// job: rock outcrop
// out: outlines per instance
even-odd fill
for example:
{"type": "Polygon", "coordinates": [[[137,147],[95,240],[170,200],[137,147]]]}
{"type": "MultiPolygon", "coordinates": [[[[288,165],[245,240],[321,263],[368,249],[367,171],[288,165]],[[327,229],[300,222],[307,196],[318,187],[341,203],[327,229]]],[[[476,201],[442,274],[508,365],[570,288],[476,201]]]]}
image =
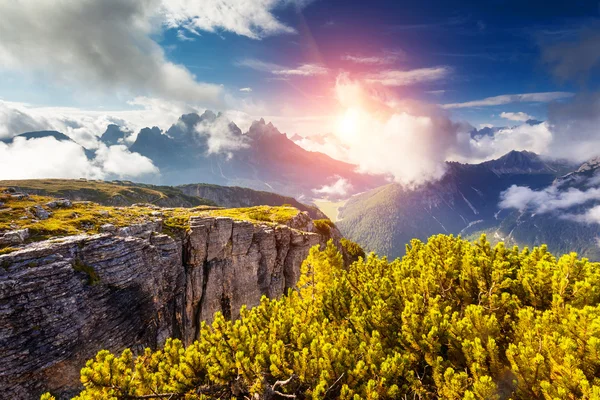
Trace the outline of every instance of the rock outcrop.
{"type": "Polygon", "coordinates": [[[33,399],[48,390],[65,399],[79,388],[79,372],[87,360],[102,348],[117,352],[127,347],[138,349],[160,346],[169,337],[179,337],[188,345],[197,337],[200,321],[212,321],[214,312],[221,311],[229,318],[238,318],[241,305],[253,306],[259,303],[261,296],[279,297],[298,280],[301,264],[312,246],[326,241],[328,237],[283,226],[258,225],[222,217],[191,217],[189,231],[183,237],[172,237],[162,233],[161,221],[126,227],[91,236],[74,236],[31,244],[18,251],[0,256],[0,383],[4,397],[14,399],[33,399]]]}

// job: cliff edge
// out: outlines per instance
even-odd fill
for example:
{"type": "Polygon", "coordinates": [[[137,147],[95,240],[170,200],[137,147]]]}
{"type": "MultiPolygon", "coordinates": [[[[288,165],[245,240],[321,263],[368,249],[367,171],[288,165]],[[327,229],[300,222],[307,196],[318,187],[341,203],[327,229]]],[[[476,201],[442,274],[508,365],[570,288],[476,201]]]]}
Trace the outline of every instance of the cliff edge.
{"type": "MultiPolygon", "coordinates": [[[[324,243],[331,238],[339,243],[340,234],[335,228],[326,235],[317,231],[307,213],[298,212],[284,224],[227,217],[228,210],[217,210],[221,215],[210,215],[205,212],[188,216],[184,228],[173,234],[172,225],[160,211],[153,211],[149,221],[126,226],[102,225],[101,233],[81,234],[28,243],[0,256],[0,369],[0,388],[13,399],[34,399],[47,390],[65,399],[79,388],[79,371],[100,349],[117,352],[127,347],[139,350],[162,345],[168,337],[181,338],[187,345],[196,339],[201,321],[211,321],[214,313],[220,311],[229,318],[238,318],[241,305],[253,306],[259,303],[261,296],[278,297],[295,284],[300,274],[300,266],[312,246],[324,243]]],[[[237,210],[231,210],[232,215],[247,215],[237,210]]]]}

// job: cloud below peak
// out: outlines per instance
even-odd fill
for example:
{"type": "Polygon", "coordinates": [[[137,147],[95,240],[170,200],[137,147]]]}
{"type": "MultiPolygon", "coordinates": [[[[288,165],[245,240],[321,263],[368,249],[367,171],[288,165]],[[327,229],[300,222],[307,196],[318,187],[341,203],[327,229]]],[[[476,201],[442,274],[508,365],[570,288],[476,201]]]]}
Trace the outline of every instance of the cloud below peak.
{"type": "Polygon", "coordinates": [[[153,175],[159,172],[151,160],[137,153],[132,153],[124,145],[107,146],[102,144],[96,151],[96,156],[90,160],[86,155],[83,147],[72,141],[59,141],[51,137],[45,137],[36,139],[15,138],[11,143],[0,142],[0,179],[66,178],[112,179],[119,178],[132,178],[144,175],[153,175]]]}
{"type": "Polygon", "coordinates": [[[533,120],[536,118],[523,112],[502,112],[500,115],[501,118],[507,119],[513,121],[517,121],[524,122],[529,120],[533,120]]]}

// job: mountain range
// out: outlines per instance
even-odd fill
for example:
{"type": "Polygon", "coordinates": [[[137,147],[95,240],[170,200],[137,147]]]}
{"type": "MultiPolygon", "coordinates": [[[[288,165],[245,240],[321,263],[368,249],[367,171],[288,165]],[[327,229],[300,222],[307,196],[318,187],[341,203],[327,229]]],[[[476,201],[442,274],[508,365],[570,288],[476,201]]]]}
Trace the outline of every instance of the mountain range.
{"type": "MultiPolygon", "coordinates": [[[[356,192],[376,187],[384,182],[384,178],[356,173],[354,165],[339,161],[321,153],[308,151],[299,146],[274,126],[263,119],[253,122],[248,131],[243,133],[239,127],[221,114],[207,111],[200,115],[194,113],[184,115],[164,133],[157,127],[142,129],[129,149],[151,159],[161,171],[160,184],[176,185],[200,182],[231,186],[239,186],[275,192],[300,198],[310,198],[314,196],[313,190],[332,184],[340,178],[348,180],[356,192]]],[[[103,142],[115,142],[114,128],[102,136],[103,142]]]]}
{"type": "MultiPolygon", "coordinates": [[[[201,183],[243,187],[277,193],[305,200],[316,196],[315,191],[327,185],[332,185],[340,179],[346,179],[354,194],[377,187],[386,182],[384,177],[357,173],[354,165],[334,159],[322,153],[308,151],[296,144],[272,124],[262,119],[253,122],[247,132],[243,132],[238,126],[223,115],[207,110],[202,114],[192,113],[183,115],[166,132],[155,126],[141,129],[132,144],[127,139],[132,133],[112,123],[101,136],[99,140],[108,146],[120,144],[127,146],[130,151],[138,153],[150,159],[160,170],[159,174],[143,177],[144,183],[163,185],[176,185],[201,183]]],[[[16,138],[35,139],[51,137],[59,141],[75,141],[67,135],[54,131],[41,131],[24,133],[3,141],[10,142],[16,138]]],[[[95,155],[95,150],[82,147],[91,160],[95,155]]]]}
{"type": "Polygon", "coordinates": [[[544,212],[528,209],[500,208],[499,204],[504,193],[511,187],[522,187],[535,193],[553,188],[551,193],[563,193],[589,186],[589,180],[600,172],[600,162],[586,163],[579,167],[565,161],[547,160],[533,153],[524,151],[513,151],[498,159],[477,164],[447,163],[447,172],[441,180],[426,184],[414,190],[392,183],[352,197],[339,212],[337,225],[345,236],[363,245],[365,249],[392,257],[403,256],[406,245],[413,238],[424,240],[432,235],[440,233],[460,235],[469,238],[475,238],[486,232],[489,241],[530,246],[545,244],[555,253],[574,251],[591,259],[600,260],[600,248],[598,244],[600,229],[598,224],[584,223],[565,217],[565,215],[577,215],[595,204],[588,202],[563,209],[544,212]]]}

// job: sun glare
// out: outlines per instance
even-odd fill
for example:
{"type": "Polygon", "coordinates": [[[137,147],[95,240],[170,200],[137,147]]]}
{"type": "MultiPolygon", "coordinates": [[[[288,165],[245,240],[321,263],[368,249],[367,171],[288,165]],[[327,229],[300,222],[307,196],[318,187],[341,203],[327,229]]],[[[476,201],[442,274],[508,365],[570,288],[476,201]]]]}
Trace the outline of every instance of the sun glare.
{"type": "Polygon", "coordinates": [[[337,127],[338,133],[342,138],[346,140],[351,141],[356,138],[359,133],[359,129],[361,120],[361,113],[359,109],[353,108],[348,108],[344,114],[339,117],[337,127]]]}

